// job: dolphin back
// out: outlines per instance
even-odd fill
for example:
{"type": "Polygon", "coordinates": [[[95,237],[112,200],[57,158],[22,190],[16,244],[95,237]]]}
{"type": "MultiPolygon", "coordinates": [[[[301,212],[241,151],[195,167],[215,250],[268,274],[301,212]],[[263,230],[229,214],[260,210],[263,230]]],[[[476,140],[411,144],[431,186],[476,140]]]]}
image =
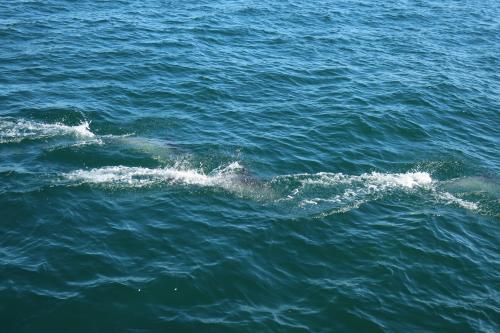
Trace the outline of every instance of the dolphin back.
{"type": "Polygon", "coordinates": [[[480,192],[485,193],[496,198],[500,198],[500,184],[498,180],[492,178],[476,176],[471,177],[459,178],[447,181],[441,183],[442,187],[447,191],[453,193],[469,193],[480,192]]]}

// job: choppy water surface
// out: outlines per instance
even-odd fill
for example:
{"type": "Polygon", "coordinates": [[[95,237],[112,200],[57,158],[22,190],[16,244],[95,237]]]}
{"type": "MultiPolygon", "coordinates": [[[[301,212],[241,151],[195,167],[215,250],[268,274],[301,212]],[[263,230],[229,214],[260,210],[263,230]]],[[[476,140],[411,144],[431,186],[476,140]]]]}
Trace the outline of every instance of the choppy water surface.
{"type": "Polygon", "coordinates": [[[444,1],[367,1],[178,1],[5,1],[0,3],[0,329],[6,332],[498,332],[500,319],[500,180],[500,80],[499,76],[500,8],[497,1],[444,1]]]}

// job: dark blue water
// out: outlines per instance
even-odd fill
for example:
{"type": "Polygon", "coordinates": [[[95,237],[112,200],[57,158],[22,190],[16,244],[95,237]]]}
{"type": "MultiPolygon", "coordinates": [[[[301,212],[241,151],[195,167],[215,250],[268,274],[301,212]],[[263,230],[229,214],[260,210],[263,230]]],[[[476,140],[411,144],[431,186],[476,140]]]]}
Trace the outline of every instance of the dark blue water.
{"type": "Polygon", "coordinates": [[[500,324],[500,75],[500,7],[497,1],[249,1],[1,1],[0,7],[0,332],[498,332],[500,324]]]}

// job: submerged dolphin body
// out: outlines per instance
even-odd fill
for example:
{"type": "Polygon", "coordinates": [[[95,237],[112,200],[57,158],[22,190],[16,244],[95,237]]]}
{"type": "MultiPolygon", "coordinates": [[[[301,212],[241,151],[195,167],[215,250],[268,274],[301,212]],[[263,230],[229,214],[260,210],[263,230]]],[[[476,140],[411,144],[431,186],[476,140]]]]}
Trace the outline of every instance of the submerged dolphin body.
{"type": "MultiPolygon", "coordinates": [[[[231,165],[218,171],[220,175],[216,176],[223,187],[230,191],[239,193],[244,196],[273,197],[277,195],[276,191],[272,190],[270,183],[253,175],[250,171],[239,163],[235,163],[231,168],[231,165]]],[[[164,164],[175,164],[187,157],[189,153],[165,140],[131,136],[125,136],[121,137],[113,137],[112,142],[124,148],[148,155],[153,158],[164,164]]],[[[500,183],[497,179],[479,176],[473,176],[469,177],[459,178],[437,182],[437,187],[447,192],[455,194],[483,194],[498,200],[500,197],[500,183]]]]}
{"type": "Polygon", "coordinates": [[[467,177],[454,179],[446,181],[440,182],[440,187],[447,191],[451,193],[483,193],[496,199],[500,198],[500,183],[498,180],[491,178],[479,176],[473,176],[471,177],[467,177]]]}
{"type": "Polygon", "coordinates": [[[128,136],[119,137],[113,138],[113,143],[119,144],[120,146],[124,146],[129,149],[148,155],[162,162],[168,162],[173,160],[176,153],[178,153],[178,148],[172,144],[163,140],[146,138],[140,137],[128,136]]]}
{"type": "MultiPolygon", "coordinates": [[[[276,196],[269,186],[268,182],[256,177],[245,167],[237,162],[235,162],[223,168],[214,170],[206,175],[212,178],[215,183],[229,191],[237,193],[243,196],[247,196],[263,198],[268,198],[276,196]]],[[[109,140],[113,143],[121,147],[119,148],[146,154],[163,164],[172,166],[176,168],[177,163],[181,163],[185,160],[189,160],[190,152],[182,148],[164,140],[132,136],[125,136],[121,137],[115,137],[109,140]]],[[[181,166],[180,170],[184,169],[181,166]]]]}

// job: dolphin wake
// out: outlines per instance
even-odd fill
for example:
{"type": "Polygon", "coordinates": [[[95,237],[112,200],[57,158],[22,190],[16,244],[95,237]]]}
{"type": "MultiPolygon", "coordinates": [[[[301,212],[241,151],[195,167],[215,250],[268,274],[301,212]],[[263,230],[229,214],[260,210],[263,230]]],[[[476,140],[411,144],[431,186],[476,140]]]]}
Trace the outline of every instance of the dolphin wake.
{"type": "Polygon", "coordinates": [[[375,172],[358,175],[348,175],[340,173],[331,173],[301,174],[277,176],[268,180],[249,179],[241,176],[241,171],[245,168],[238,162],[234,162],[207,174],[200,169],[182,169],[173,167],[151,168],[119,166],[111,166],[86,170],[76,170],[63,174],[62,178],[79,185],[84,184],[102,186],[110,188],[139,188],[169,185],[207,187],[224,190],[243,197],[248,197],[259,200],[264,200],[269,203],[295,203],[300,207],[304,208],[316,206],[314,211],[321,207],[332,209],[332,212],[341,212],[356,208],[365,203],[381,199],[385,196],[405,194],[412,194],[431,198],[440,203],[455,205],[470,210],[478,210],[478,204],[461,198],[451,193],[441,189],[441,182],[433,180],[428,172],[386,173],[375,172]]]}
{"type": "Polygon", "coordinates": [[[169,166],[153,168],[119,165],[69,171],[58,175],[58,182],[71,185],[90,185],[111,188],[142,188],[158,186],[195,186],[222,190],[240,196],[270,203],[283,203],[328,214],[347,211],[363,204],[391,196],[406,195],[416,195],[442,204],[453,205],[474,211],[480,210],[480,204],[463,197],[464,193],[483,190],[496,196],[498,192],[498,183],[485,180],[479,177],[468,177],[452,180],[442,181],[434,180],[429,172],[417,171],[401,173],[388,173],[374,172],[357,175],[323,172],[311,174],[306,173],[276,176],[270,179],[260,179],[251,176],[240,162],[235,161],[208,171],[178,161],[169,153],[170,147],[162,141],[130,136],[95,135],[90,129],[90,123],[85,121],[78,125],[72,126],[59,123],[48,124],[24,119],[0,118],[0,143],[17,143],[27,139],[34,140],[58,136],[75,138],[80,141],[100,144],[110,143],[150,155],[154,159],[171,162],[169,166]]]}

